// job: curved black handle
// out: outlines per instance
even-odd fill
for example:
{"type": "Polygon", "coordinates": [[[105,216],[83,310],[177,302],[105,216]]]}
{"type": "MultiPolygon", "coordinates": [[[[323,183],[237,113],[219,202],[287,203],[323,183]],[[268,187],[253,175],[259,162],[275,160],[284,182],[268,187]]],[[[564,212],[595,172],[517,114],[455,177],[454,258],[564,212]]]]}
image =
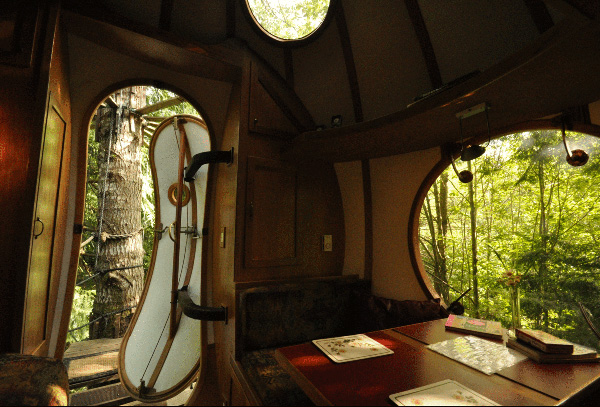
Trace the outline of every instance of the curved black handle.
{"type": "MultiPolygon", "coordinates": [[[[40,232],[36,234],[34,230],[34,239],[36,239],[43,233],[45,226],[44,224],[39,217],[36,217],[35,223],[39,222],[42,226],[42,228],[40,232]]],[[[35,226],[34,229],[35,231],[35,226]]]]}
{"type": "Polygon", "coordinates": [[[227,324],[228,314],[228,309],[225,307],[206,307],[195,304],[190,297],[187,290],[189,286],[183,286],[178,292],[178,305],[181,306],[184,314],[192,319],[210,321],[223,321],[227,324]]]}
{"type": "Polygon", "coordinates": [[[210,163],[233,163],[233,148],[228,151],[210,151],[197,154],[193,156],[192,161],[189,167],[185,170],[184,180],[187,182],[192,182],[195,178],[196,174],[202,165],[210,163]]]}

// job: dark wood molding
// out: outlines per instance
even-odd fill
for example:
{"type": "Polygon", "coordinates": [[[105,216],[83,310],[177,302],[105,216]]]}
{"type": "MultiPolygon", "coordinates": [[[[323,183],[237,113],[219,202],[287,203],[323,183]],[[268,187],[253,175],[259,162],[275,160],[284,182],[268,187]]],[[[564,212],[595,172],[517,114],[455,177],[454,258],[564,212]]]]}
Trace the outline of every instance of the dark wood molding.
{"type": "Polygon", "coordinates": [[[548,30],[554,26],[554,23],[544,1],[542,0],[523,0],[524,3],[528,10],[530,15],[540,34],[548,30]]]}
{"type": "Polygon", "coordinates": [[[293,53],[291,48],[286,48],[283,50],[284,54],[285,76],[285,78],[289,86],[292,90],[294,86],[294,72],[293,57],[293,53]]]}
{"type": "Polygon", "coordinates": [[[226,5],[226,34],[227,38],[235,38],[236,34],[236,0],[227,0],[226,5]]]}
{"type": "Polygon", "coordinates": [[[373,260],[373,216],[372,193],[372,187],[370,165],[370,160],[362,160],[361,164],[362,166],[363,191],[364,199],[364,223],[365,244],[364,261],[364,274],[363,278],[366,280],[372,280],[373,260]]]}
{"type": "Polygon", "coordinates": [[[109,15],[90,16],[80,9],[72,11],[68,9],[62,11],[62,21],[68,32],[86,39],[95,43],[144,62],[182,73],[227,82],[238,82],[241,75],[242,58],[241,46],[234,43],[206,46],[183,40],[179,37],[158,29],[125,19],[109,15]]]}
{"type": "Polygon", "coordinates": [[[414,29],[417,36],[431,82],[434,89],[440,88],[443,84],[439,67],[427,28],[424,21],[419,4],[417,0],[404,0],[407,9],[414,29]]]}
{"type": "Polygon", "coordinates": [[[161,0],[161,7],[159,21],[159,28],[162,30],[169,31],[171,28],[171,23],[174,1],[176,0],[161,0]]]}
{"type": "Polygon", "coordinates": [[[364,119],[360,91],[357,74],[350,38],[343,8],[341,2],[340,2],[335,15],[339,35],[347,73],[348,80],[350,88],[355,119],[357,123],[363,122],[364,119]]]}

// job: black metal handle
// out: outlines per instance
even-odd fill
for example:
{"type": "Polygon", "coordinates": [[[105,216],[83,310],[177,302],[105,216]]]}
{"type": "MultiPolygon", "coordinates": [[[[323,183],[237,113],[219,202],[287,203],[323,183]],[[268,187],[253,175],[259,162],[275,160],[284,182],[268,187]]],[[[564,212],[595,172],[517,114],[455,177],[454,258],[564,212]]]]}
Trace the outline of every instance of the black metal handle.
{"type": "MultiPolygon", "coordinates": [[[[36,223],[39,222],[42,226],[42,228],[40,232],[36,234],[34,230],[34,239],[36,239],[43,233],[45,225],[44,224],[38,216],[35,221],[36,223]]],[[[35,226],[34,229],[35,231],[35,226]]]]}
{"type": "Polygon", "coordinates": [[[178,304],[182,309],[184,314],[192,319],[210,321],[223,321],[227,324],[228,316],[228,311],[227,307],[206,307],[195,304],[190,297],[188,291],[188,286],[183,286],[178,292],[178,304]]]}
{"type": "Polygon", "coordinates": [[[193,156],[190,166],[186,169],[184,179],[187,182],[192,182],[195,178],[196,174],[202,165],[210,163],[233,163],[233,148],[228,151],[210,151],[197,154],[193,156]]]}

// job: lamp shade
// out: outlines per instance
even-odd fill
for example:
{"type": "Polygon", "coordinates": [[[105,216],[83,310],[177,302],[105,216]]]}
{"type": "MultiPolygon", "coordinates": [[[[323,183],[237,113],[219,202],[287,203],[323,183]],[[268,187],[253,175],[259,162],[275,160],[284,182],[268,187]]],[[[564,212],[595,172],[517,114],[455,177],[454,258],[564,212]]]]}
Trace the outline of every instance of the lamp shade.
{"type": "Polygon", "coordinates": [[[483,147],[479,145],[472,145],[462,150],[461,155],[461,160],[464,161],[469,161],[477,158],[484,154],[486,150],[485,147],[483,147]]]}

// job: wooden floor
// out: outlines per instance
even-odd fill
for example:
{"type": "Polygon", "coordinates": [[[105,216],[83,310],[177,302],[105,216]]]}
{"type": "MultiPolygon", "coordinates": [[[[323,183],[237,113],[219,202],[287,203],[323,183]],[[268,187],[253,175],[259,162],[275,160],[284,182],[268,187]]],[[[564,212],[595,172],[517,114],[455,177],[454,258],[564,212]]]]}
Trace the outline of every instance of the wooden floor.
{"type": "MultiPolygon", "coordinates": [[[[115,339],[103,339],[84,341],[72,344],[65,353],[63,360],[67,368],[71,390],[70,405],[94,406],[112,405],[135,406],[180,406],[185,404],[193,392],[192,388],[188,388],[178,395],[166,401],[158,403],[144,403],[133,399],[118,380],[118,353],[121,342],[121,338],[115,339]],[[81,389],[86,386],[89,389],[81,389]]],[[[222,405],[223,401],[219,395],[216,377],[216,358],[214,346],[208,346],[206,374],[199,393],[195,399],[196,405],[208,406],[217,405],[222,405]]]]}
{"type": "Polygon", "coordinates": [[[71,344],[64,354],[63,361],[67,368],[69,378],[69,382],[71,389],[92,385],[116,377],[118,366],[118,353],[122,338],[114,339],[100,339],[84,341],[71,344]]]}

